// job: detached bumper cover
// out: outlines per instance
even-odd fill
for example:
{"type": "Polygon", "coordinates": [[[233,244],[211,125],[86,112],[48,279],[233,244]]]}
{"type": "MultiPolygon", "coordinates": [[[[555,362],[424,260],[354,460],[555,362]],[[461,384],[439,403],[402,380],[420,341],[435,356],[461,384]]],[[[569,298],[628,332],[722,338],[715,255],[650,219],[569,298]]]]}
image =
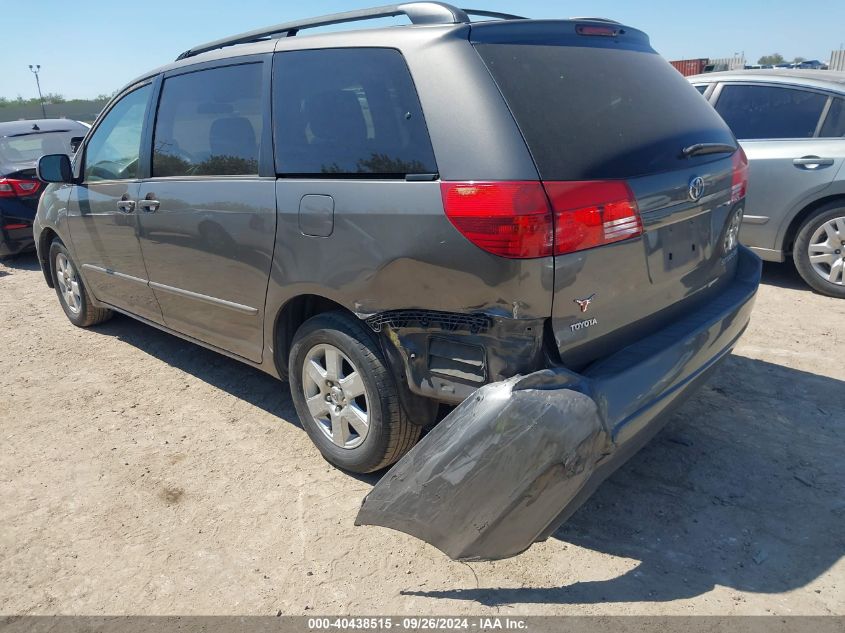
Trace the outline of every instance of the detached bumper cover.
{"type": "Polygon", "coordinates": [[[747,249],[740,246],[736,278],[710,304],[576,375],[563,369],[546,370],[484,386],[467,399],[391,469],[364,499],[355,525],[377,525],[402,531],[428,542],[456,560],[494,560],[516,555],[554,532],[587,499],[597,486],[659,431],[671,413],[731,350],[747,326],[760,278],[761,261],[747,249]]]}

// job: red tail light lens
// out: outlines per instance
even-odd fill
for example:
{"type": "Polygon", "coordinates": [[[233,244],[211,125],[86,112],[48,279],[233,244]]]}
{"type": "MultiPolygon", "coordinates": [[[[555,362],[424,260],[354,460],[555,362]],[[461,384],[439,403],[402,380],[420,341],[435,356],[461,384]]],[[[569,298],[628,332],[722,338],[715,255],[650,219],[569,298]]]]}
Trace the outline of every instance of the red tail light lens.
{"type": "Polygon", "coordinates": [[[445,211],[452,224],[470,241],[487,252],[510,258],[533,258],[574,252],[635,237],[642,233],[642,225],[634,196],[627,184],[620,181],[554,182],[520,181],[516,182],[442,182],[441,189],[445,211]]]}
{"type": "Polygon", "coordinates": [[[635,198],[628,185],[621,181],[586,181],[582,182],[546,182],[545,187],[553,208],[555,220],[555,254],[565,254],[628,239],[642,234],[643,229],[635,198]]]}
{"type": "Polygon", "coordinates": [[[740,147],[733,155],[732,159],[733,165],[731,196],[731,203],[738,202],[746,196],[748,179],[748,161],[744,150],[740,147]]]}
{"type": "Polygon", "coordinates": [[[27,196],[32,195],[38,191],[40,187],[40,183],[34,180],[22,179],[0,178],[0,197],[10,197],[27,196]]]}
{"type": "Polygon", "coordinates": [[[441,191],[446,215],[455,227],[468,239],[477,246],[490,253],[509,258],[534,258],[552,255],[553,235],[553,220],[544,189],[539,181],[518,182],[441,182],[441,191]]]}

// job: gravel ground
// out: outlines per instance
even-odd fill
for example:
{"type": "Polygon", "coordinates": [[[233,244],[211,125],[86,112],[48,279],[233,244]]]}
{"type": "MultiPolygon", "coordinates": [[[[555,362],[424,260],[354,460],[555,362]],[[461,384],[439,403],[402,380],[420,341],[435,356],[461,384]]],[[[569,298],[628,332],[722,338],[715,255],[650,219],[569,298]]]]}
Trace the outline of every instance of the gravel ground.
{"type": "Polygon", "coordinates": [[[751,327],[733,355],[651,444],[615,474],[555,537],[516,558],[494,563],[454,563],[425,543],[384,529],[352,526],[360,501],[378,477],[350,477],[324,462],[296,421],[287,386],[236,362],[121,316],[95,329],[81,330],[69,324],[31,255],[0,264],[0,429],[0,613],[5,614],[485,614],[845,614],[845,301],[824,298],[806,289],[789,266],[767,266],[751,327]]]}

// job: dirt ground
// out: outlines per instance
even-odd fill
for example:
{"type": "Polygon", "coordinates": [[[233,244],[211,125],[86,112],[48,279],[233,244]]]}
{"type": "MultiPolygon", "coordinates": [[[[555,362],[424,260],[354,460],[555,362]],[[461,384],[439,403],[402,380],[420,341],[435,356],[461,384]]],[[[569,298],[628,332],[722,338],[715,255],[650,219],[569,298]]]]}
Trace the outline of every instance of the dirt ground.
{"type": "Polygon", "coordinates": [[[354,478],[327,465],[297,423],[286,385],[243,365],[121,316],[91,331],[74,328],[64,317],[53,291],[46,287],[33,256],[0,264],[0,614],[503,614],[845,614],[845,301],[824,298],[806,289],[789,266],[767,266],[751,327],[732,356],[654,441],[612,477],[555,537],[514,559],[493,563],[455,563],[422,541],[380,528],[352,526],[360,501],[378,477],[354,478]]]}

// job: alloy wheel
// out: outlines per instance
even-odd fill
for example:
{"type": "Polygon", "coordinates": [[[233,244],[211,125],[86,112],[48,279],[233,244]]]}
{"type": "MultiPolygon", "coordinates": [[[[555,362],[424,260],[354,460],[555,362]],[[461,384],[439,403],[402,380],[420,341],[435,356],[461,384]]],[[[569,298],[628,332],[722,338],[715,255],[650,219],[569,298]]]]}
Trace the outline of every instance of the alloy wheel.
{"type": "Polygon", "coordinates": [[[59,253],[56,257],[55,263],[56,267],[56,275],[61,295],[69,311],[75,315],[79,314],[82,307],[81,290],[78,275],[73,265],[64,253],[59,253]]]}
{"type": "Polygon", "coordinates": [[[831,218],[819,227],[813,234],[809,242],[808,251],[809,260],[814,272],[826,281],[841,286],[845,286],[845,217],[831,218]]]}
{"type": "Polygon", "coordinates": [[[369,430],[369,399],[362,375],[347,356],[338,348],[330,344],[320,344],[311,348],[306,355],[302,371],[302,385],[308,410],[317,426],[338,447],[349,449],[355,448],[363,443],[369,430]]]}

